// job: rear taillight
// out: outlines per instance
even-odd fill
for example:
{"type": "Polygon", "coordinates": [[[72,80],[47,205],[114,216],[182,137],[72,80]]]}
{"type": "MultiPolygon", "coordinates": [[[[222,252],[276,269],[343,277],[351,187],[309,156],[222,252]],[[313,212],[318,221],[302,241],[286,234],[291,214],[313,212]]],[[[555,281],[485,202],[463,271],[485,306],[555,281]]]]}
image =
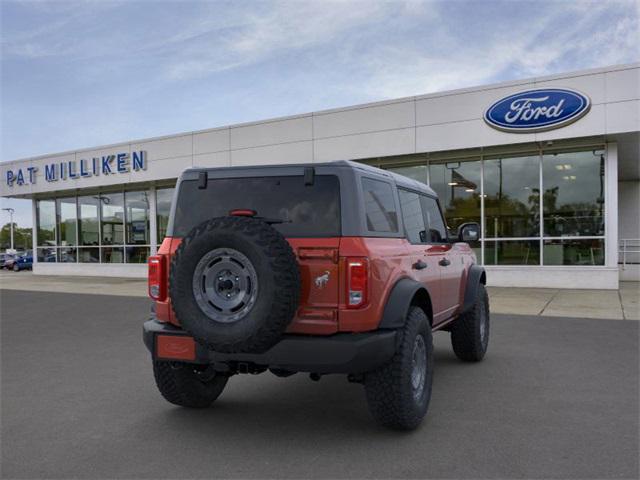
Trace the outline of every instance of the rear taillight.
{"type": "Polygon", "coordinates": [[[166,297],[166,284],[165,263],[165,259],[163,255],[159,255],[155,256],[150,256],[148,260],[148,293],[151,298],[158,301],[163,301],[166,297]]]}
{"type": "Polygon", "coordinates": [[[350,257],[346,259],[347,289],[346,295],[347,308],[358,308],[364,306],[368,300],[368,287],[369,263],[367,257],[350,257]]]}

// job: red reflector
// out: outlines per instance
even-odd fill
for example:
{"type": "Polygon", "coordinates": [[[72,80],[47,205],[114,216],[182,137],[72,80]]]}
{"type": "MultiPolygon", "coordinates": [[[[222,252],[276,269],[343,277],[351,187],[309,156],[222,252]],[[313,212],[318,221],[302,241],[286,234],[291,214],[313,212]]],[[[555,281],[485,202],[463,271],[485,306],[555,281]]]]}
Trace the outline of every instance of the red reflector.
{"type": "Polygon", "coordinates": [[[162,358],[181,360],[195,360],[196,356],[195,346],[195,342],[192,337],[184,336],[162,335],[156,335],[156,353],[157,357],[162,358]]]}
{"type": "Polygon", "coordinates": [[[247,209],[234,209],[229,212],[230,217],[231,216],[240,216],[253,217],[257,215],[257,213],[255,210],[247,209]]]}

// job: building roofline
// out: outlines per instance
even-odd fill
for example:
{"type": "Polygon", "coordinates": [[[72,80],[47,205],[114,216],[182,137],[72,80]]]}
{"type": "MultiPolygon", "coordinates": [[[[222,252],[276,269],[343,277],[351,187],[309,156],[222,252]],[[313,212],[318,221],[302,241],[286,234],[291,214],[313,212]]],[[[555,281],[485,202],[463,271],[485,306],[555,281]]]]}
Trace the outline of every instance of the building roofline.
{"type": "Polygon", "coordinates": [[[325,115],[334,113],[368,108],[425,99],[451,96],[475,92],[489,91],[506,87],[539,83],[553,80],[573,78],[610,72],[640,68],[640,62],[607,66],[537,77],[531,77],[490,84],[443,91],[372,102],[285,116],[277,117],[204,129],[124,141],[101,145],[45,154],[29,157],[0,161],[1,164],[24,162],[96,150],[101,150],[130,145],[199,134],[270,123],[302,118],[325,115]]]}

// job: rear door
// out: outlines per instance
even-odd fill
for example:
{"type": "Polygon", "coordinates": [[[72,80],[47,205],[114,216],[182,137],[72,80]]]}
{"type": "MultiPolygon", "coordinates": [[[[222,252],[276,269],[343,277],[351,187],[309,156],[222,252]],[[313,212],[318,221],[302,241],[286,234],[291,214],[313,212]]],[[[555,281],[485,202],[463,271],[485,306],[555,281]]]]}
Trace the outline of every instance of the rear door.
{"type": "Polygon", "coordinates": [[[407,238],[410,261],[409,267],[413,278],[426,286],[431,296],[434,319],[434,323],[441,321],[441,313],[444,308],[442,301],[442,291],[440,277],[440,267],[438,263],[443,253],[435,250],[428,242],[428,227],[422,206],[421,194],[401,188],[398,190],[405,232],[407,238]]]}
{"type": "Polygon", "coordinates": [[[437,200],[433,197],[422,196],[423,211],[428,229],[429,252],[436,258],[440,273],[440,301],[441,309],[438,319],[444,321],[453,315],[459,306],[459,290],[462,265],[456,264],[456,257],[452,249],[453,247],[449,240],[443,216],[437,200]]]}

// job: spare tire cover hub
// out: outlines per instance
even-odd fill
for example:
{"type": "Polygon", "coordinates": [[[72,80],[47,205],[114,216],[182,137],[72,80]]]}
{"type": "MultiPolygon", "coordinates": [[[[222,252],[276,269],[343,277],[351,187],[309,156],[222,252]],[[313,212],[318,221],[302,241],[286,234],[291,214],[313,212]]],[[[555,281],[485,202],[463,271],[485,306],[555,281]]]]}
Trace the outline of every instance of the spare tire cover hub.
{"type": "Polygon", "coordinates": [[[252,263],[245,255],[238,251],[230,248],[217,248],[204,255],[197,264],[193,276],[193,292],[195,300],[203,313],[213,320],[225,323],[230,323],[240,320],[250,312],[257,298],[259,286],[257,273],[252,263]]]}

